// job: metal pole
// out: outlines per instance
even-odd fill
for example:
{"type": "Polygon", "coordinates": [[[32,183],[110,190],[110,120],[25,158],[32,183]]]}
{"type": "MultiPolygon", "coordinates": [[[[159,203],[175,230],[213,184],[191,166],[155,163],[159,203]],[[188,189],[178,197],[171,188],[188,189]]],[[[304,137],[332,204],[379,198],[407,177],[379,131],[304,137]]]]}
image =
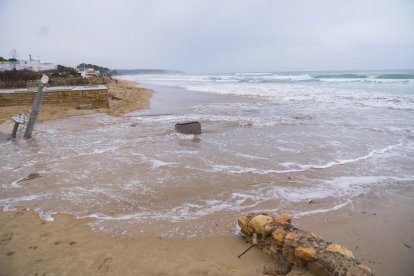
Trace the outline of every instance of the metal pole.
{"type": "Polygon", "coordinates": [[[19,126],[19,123],[17,122],[15,122],[14,127],[12,133],[12,138],[16,138],[17,131],[19,126]]]}
{"type": "Polygon", "coordinates": [[[37,93],[35,99],[33,103],[32,110],[30,116],[24,135],[24,139],[29,139],[32,137],[32,133],[37,116],[40,109],[41,102],[44,94],[43,91],[46,86],[48,81],[48,77],[45,75],[43,75],[39,85],[37,93]]]}

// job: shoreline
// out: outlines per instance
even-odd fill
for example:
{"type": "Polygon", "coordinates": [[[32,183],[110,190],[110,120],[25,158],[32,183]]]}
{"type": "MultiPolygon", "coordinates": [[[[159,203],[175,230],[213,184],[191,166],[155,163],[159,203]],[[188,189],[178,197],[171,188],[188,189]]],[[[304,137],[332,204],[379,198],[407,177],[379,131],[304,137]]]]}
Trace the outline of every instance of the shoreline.
{"type": "MultiPolygon", "coordinates": [[[[217,230],[214,236],[192,238],[188,236],[165,238],[156,235],[136,236],[114,236],[92,229],[89,224],[94,219],[78,219],[68,214],[56,214],[54,222],[42,221],[34,211],[24,211],[20,207],[17,211],[0,212],[0,234],[2,245],[0,252],[0,267],[7,267],[9,275],[57,273],[65,275],[107,273],[117,275],[196,275],[200,274],[227,275],[263,275],[266,266],[271,264],[271,260],[259,250],[253,249],[240,260],[236,256],[249,247],[233,233],[224,233],[217,230]]],[[[338,243],[352,250],[357,258],[369,265],[376,275],[407,275],[413,268],[410,261],[414,256],[414,237],[411,232],[414,227],[414,203],[410,199],[414,198],[413,188],[396,186],[374,187],[352,199],[351,203],[341,208],[323,213],[311,214],[294,219],[292,223],[303,229],[312,231],[329,241],[338,243]]],[[[190,91],[186,91],[185,104],[174,94],[169,95],[167,100],[156,97],[150,101],[155,109],[151,112],[169,110],[179,113],[187,110],[188,106],[202,99],[203,103],[213,102],[213,95],[200,93],[193,99],[190,91]],[[175,101],[183,106],[177,106],[175,101]]],[[[293,204],[293,208],[308,208],[323,207],[326,202],[316,200],[312,203],[299,202],[293,204]]],[[[169,224],[154,223],[149,225],[138,223],[133,227],[140,227],[157,232],[153,227],[169,230],[173,227],[169,224]]],[[[220,102],[232,102],[233,96],[220,96],[220,102]]],[[[219,226],[212,222],[208,227],[220,230],[224,222],[219,222],[219,226]]],[[[189,220],[187,224],[191,227],[197,227],[197,221],[189,220]]],[[[231,185],[230,178],[220,180],[227,185],[231,185]]],[[[212,214],[213,219],[220,218],[220,214],[212,214]]],[[[45,183],[46,179],[40,178],[38,184],[45,183]]],[[[174,88],[166,88],[169,94],[174,88]]],[[[210,189],[200,190],[209,193],[210,189]]],[[[237,216],[233,220],[235,226],[237,216]]]]}
{"type": "Polygon", "coordinates": [[[108,273],[112,275],[204,275],[212,273],[214,275],[263,275],[264,266],[272,264],[270,258],[262,254],[261,250],[252,250],[243,260],[236,257],[249,246],[236,236],[224,236],[212,238],[182,239],[165,239],[158,237],[146,238],[114,237],[94,231],[87,226],[88,219],[77,219],[67,214],[56,214],[54,222],[42,221],[34,211],[28,211],[22,207],[16,210],[8,212],[0,212],[0,221],[2,226],[0,230],[1,241],[0,258],[1,275],[25,275],[29,273],[69,275],[94,275],[98,273],[108,273]]]}
{"type": "MultiPolygon", "coordinates": [[[[21,206],[11,211],[0,211],[0,235],[1,239],[0,256],[0,267],[6,268],[7,275],[17,275],[40,272],[65,274],[69,275],[105,272],[116,275],[200,275],[210,273],[217,275],[263,275],[266,268],[272,266],[272,259],[259,249],[252,250],[241,259],[236,257],[249,246],[235,234],[224,233],[206,237],[173,237],[165,238],[157,236],[113,236],[90,227],[94,219],[78,219],[69,214],[56,214],[53,221],[42,220],[37,213],[21,206]]],[[[413,215],[414,203],[410,200],[414,194],[414,190],[410,187],[403,188],[381,189],[360,195],[353,205],[321,214],[315,214],[293,219],[293,224],[302,229],[312,231],[328,241],[338,243],[350,249],[359,260],[369,265],[376,275],[408,275],[413,268],[410,261],[414,256],[414,236],[412,232],[414,225],[413,215]]],[[[303,275],[295,271],[288,275],[303,275]]]]}

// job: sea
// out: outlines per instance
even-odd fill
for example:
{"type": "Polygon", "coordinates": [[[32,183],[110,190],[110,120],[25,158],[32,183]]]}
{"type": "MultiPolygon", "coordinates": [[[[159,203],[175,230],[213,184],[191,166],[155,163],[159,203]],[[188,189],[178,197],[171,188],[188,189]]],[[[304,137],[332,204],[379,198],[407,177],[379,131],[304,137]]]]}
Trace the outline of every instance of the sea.
{"type": "Polygon", "coordinates": [[[188,237],[232,233],[237,230],[235,219],[241,214],[260,212],[275,214],[282,212],[298,217],[319,215],[344,208],[353,208],[355,201],[377,190],[384,191],[384,196],[400,187],[414,188],[414,70],[391,70],[386,71],[270,72],[246,72],[211,74],[122,75],[117,78],[140,82],[140,86],[154,90],[149,108],[128,113],[121,117],[113,117],[103,114],[72,117],[36,124],[33,140],[27,141],[20,139],[0,143],[0,205],[6,211],[22,206],[35,210],[44,219],[53,221],[53,213],[68,213],[80,218],[90,218],[90,227],[114,235],[135,235],[169,237],[188,237]],[[175,123],[199,121],[202,127],[202,135],[188,135],[177,133],[174,128],[175,123]],[[38,172],[42,177],[27,181],[20,181],[31,172],[38,172]]]}

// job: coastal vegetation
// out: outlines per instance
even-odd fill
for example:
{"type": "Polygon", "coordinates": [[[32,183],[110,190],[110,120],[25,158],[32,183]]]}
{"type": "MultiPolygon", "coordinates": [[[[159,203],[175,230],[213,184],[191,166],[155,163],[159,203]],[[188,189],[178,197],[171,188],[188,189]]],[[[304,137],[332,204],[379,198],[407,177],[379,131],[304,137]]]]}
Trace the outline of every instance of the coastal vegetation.
{"type": "Polygon", "coordinates": [[[57,65],[57,69],[44,71],[20,70],[12,70],[0,72],[0,89],[25,88],[36,84],[44,73],[45,74],[49,75],[49,84],[53,86],[72,85],[88,85],[107,84],[111,78],[112,73],[116,73],[107,68],[95,65],[82,63],[76,67],[82,69],[84,64],[86,68],[92,68],[101,72],[102,76],[89,78],[83,78],[76,68],[61,65],[57,65]]]}
{"type": "Polygon", "coordinates": [[[0,56],[0,62],[13,61],[17,61],[17,59],[15,58],[5,59],[5,58],[0,56]]]}
{"type": "Polygon", "coordinates": [[[95,70],[100,72],[102,75],[107,76],[113,75],[117,75],[119,73],[115,70],[112,70],[106,67],[104,67],[92,64],[82,63],[75,68],[80,69],[87,68],[91,68],[95,70]]]}

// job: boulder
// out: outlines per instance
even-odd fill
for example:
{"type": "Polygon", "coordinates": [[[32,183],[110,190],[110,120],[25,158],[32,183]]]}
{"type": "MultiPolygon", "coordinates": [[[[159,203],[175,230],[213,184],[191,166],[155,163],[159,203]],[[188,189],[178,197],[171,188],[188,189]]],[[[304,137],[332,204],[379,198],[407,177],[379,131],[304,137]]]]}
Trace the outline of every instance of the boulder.
{"type": "Polygon", "coordinates": [[[318,262],[308,262],[307,265],[308,270],[315,275],[320,276],[331,276],[334,274],[331,272],[325,267],[320,263],[318,262]]]}
{"type": "Polygon", "coordinates": [[[299,247],[295,249],[295,256],[306,261],[314,261],[318,259],[318,258],[316,255],[316,250],[312,247],[299,247]]]}
{"type": "Polygon", "coordinates": [[[364,272],[368,274],[371,274],[372,273],[370,268],[366,265],[362,265],[362,264],[357,266],[364,272]]]}
{"type": "Polygon", "coordinates": [[[251,219],[250,224],[256,233],[264,235],[267,235],[271,233],[271,227],[265,227],[268,226],[272,221],[272,217],[265,215],[257,215],[251,219]]]}
{"type": "Polygon", "coordinates": [[[300,239],[301,235],[300,233],[295,232],[291,231],[293,232],[288,232],[286,235],[285,239],[287,240],[298,241],[300,239]]]}
{"type": "Polygon", "coordinates": [[[292,218],[290,215],[286,214],[282,214],[280,215],[275,216],[274,221],[275,219],[275,221],[278,225],[282,225],[282,226],[286,224],[287,223],[291,224],[292,218]]]}
{"type": "Polygon", "coordinates": [[[28,176],[17,181],[17,183],[24,181],[35,179],[40,177],[42,176],[38,173],[37,172],[33,173],[30,173],[28,176]]]}
{"type": "Polygon", "coordinates": [[[340,245],[336,244],[331,244],[327,246],[326,251],[334,253],[338,253],[350,259],[354,259],[353,253],[351,251],[344,247],[340,245]]]}
{"type": "Polygon", "coordinates": [[[246,216],[240,216],[238,219],[238,224],[241,229],[242,233],[247,235],[250,236],[253,232],[253,228],[250,226],[248,217],[246,216]]]}
{"type": "Polygon", "coordinates": [[[364,265],[355,265],[351,267],[350,267],[347,272],[348,274],[346,275],[360,276],[373,275],[369,267],[364,265]]]}
{"type": "Polygon", "coordinates": [[[299,245],[299,241],[302,236],[300,233],[294,232],[288,232],[285,237],[284,243],[290,246],[297,247],[299,245]]]}
{"type": "Polygon", "coordinates": [[[284,238],[285,232],[284,230],[279,228],[280,229],[278,229],[272,233],[272,243],[278,248],[282,248],[284,243],[284,238]]]}

